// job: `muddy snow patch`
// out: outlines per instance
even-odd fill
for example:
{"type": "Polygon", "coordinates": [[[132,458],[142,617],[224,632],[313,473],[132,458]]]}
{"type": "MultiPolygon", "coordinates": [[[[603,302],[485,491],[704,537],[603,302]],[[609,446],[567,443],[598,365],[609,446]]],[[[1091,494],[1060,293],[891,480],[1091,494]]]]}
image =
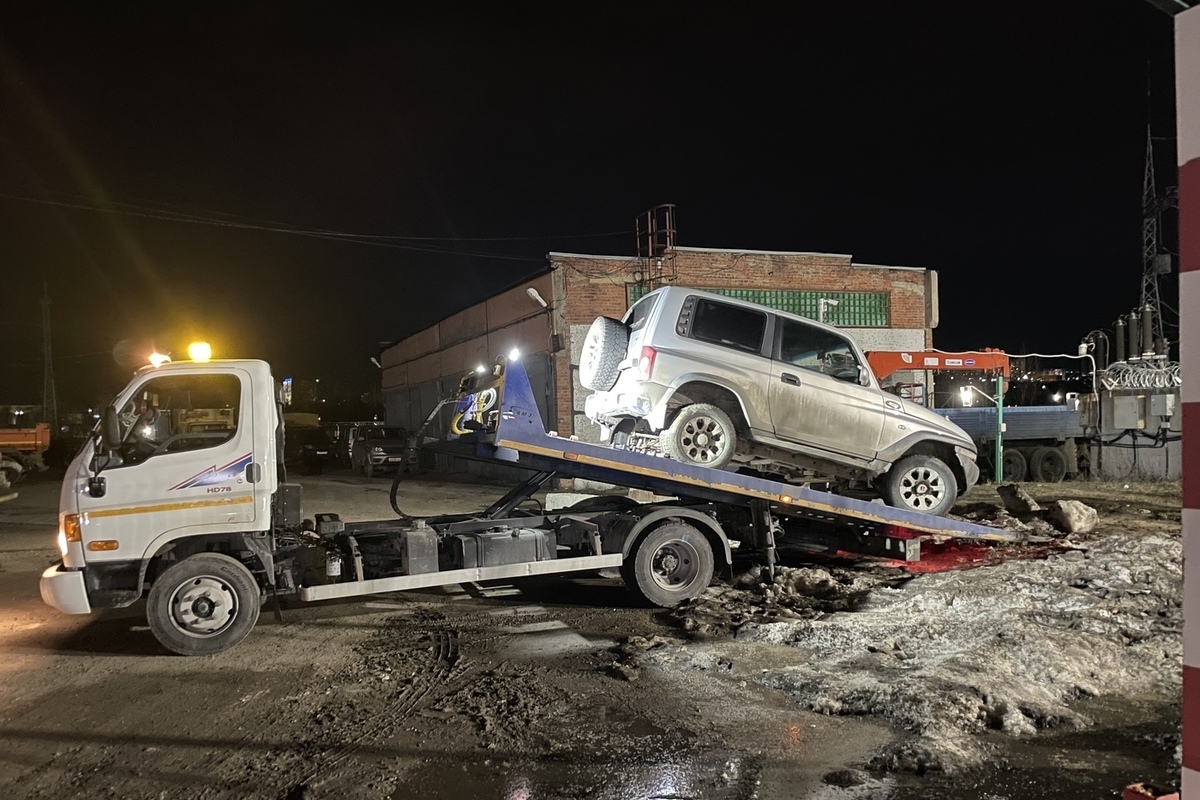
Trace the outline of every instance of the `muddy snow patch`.
{"type": "Polygon", "coordinates": [[[991,729],[1018,736],[1057,726],[1087,727],[1091,720],[1071,707],[1071,701],[1086,696],[1178,693],[1181,664],[1181,550],[1178,536],[1147,535],[1125,538],[1115,536],[1091,543],[1088,551],[1068,551],[1040,561],[1010,561],[982,569],[923,575],[900,586],[877,580],[867,596],[830,574],[826,582],[808,573],[803,593],[784,586],[770,589],[782,597],[805,596],[764,622],[760,606],[750,602],[736,631],[736,640],[791,646],[804,652],[795,665],[765,671],[761,679],[810,709],[828,714],[871,715],[897,722],[909,734],[876,757],[871,767],[922,773],[928,770],[953,771],[979,763],[988,755],[977,733],[991,729]]]}
{"type": "Polygon", "coordinates": [[[865,602],[873,590],[881,586],[897,586],[912,578],[893,567],[861,565],[855,568],[835,567],[778,567],[774,582],[768,581],[765,570],[755,569],[738,576],[731,585],[714,585],[701,596],[678,607],[674,613],[684,630],[695,637],[733,632],[750,622],[768,622],[819,618],[837,611],[853,610],[865,602]]]}

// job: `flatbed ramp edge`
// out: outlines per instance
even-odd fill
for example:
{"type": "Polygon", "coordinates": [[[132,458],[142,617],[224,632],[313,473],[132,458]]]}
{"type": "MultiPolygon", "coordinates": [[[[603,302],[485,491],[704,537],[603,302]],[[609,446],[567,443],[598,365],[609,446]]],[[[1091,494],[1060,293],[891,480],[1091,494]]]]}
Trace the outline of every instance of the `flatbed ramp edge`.
{"type": "Polygon", "coordinates": [[[1022,533],[892,507],[877,503],[728,471],[686,464],[661,457],[548,434],[521,361],[499,359],[490,372],[478,375],[456,400],[451,430],[473,429],[435,447],[451,454],[487,461],[497,461],[567,477],[583,478],[668,495],[747,506],[756,501],[765,502],[775,514],[892,537],[917,538],[923,535],[1011,543],[1027,540],[1022,533]]]}

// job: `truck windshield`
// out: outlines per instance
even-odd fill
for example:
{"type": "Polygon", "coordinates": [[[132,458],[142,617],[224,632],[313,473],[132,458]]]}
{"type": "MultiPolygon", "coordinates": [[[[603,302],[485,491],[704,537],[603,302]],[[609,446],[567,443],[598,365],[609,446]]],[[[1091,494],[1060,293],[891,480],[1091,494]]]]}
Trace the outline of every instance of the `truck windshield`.
{"type": "Polygon", "coordinates": [[[144,382],[117,412],[122,440],[121,454],[126,465],[138,463],[154,455],[214,447],[232,439],[239,427],[241,385],[237,376],[226,374],[179,374],[175,375],[157,375],[144,382]]]}

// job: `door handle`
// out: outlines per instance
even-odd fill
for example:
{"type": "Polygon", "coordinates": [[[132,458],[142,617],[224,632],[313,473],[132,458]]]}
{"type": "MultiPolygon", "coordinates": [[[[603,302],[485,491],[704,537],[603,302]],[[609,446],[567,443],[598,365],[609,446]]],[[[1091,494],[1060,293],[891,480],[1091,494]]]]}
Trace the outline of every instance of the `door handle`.
{"type": "Polygon", "coordinates": [[[786,384],[798,386],[800,385],[800,381],[799,377],[791,373],[785,373],[787,372],[781,374],[781,381],[786,384]]]}
{"type": "Polygon", "coordinates": [[[261,467],[257,462],[252,462],[246,466],[245,472],[246,480],[252,484],[259,482],[261,479],[261,467]]]}

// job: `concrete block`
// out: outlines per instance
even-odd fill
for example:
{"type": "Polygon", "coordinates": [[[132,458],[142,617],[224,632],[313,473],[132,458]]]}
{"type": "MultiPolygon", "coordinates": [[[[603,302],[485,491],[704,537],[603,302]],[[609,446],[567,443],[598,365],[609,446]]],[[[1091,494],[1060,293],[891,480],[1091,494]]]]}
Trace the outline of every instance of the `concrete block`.
{"type": "Polygon", "coordinates": [[[1052,503],[1049,507],[1047,513],[1048,518],[1053,521],[1064,531],[1068,533],[1088,533],[1094,530],[1098,522],[1098,513],[1096,509],[1077,500],[1059,500],[1052,503]]]}

